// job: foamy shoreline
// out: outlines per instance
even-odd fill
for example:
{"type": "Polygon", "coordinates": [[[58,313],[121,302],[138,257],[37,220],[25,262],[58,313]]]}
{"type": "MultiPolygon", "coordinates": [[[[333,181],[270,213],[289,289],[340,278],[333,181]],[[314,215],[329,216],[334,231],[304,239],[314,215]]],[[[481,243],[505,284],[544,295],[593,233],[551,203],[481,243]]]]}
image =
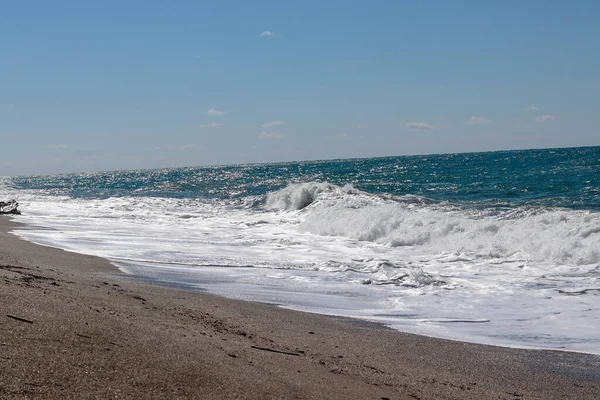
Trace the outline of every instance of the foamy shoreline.
{"type": "Polygon", "coordinates": [[[406,332],[468,342],[525,348],[542,348],[599,354],[600,350],[600,310],[597,306],[600,235],[600,217],[595,176],[599,148],[594,148],[382,158],[236,166],[174,168],[6,178],[0,181],[1,198],[16,198],[25,213],[18,219],[31,227],[17,233],[32,242],[109,259],[122,267],[129,274],[241,300],[278,304],[295,310],[369,320],[406,332]]]}
{"type": "Polygon", "coordinates": [[[435,399],[442,398],[473,399],[525,397],[542,399],[557,398],[596,399],[600,394],[600,357],[575,353],[520,350],[441,340],[372,327],[349,320],[286,310],[266,305],[230,300],[214,296],[146,285],[121,275],[105,260],[35,245],[7,233],[16,226],[6,218],[0,218],[0,273],[1,277],[0,306],[4,320],[0,327],[3,361],[0,365],[0,393],[4,399],[31,396],[42,398],[104,398],[110,396],[130,398],[408,398],[435,399]],[[19,317],[32,323],[16,320],[6,315],[19,317]]]}

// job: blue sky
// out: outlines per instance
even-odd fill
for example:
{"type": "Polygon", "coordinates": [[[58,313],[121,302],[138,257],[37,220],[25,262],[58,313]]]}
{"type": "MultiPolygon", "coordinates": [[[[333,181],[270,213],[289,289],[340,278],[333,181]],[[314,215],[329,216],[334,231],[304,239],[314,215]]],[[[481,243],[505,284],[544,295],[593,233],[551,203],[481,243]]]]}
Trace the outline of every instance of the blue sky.
{"type": "Polygon", "coordinates": [[[600,1],[220,1],[0,1],[0,175],[8,175],[240,163],[575,146],[600,145],[600,1]]]}

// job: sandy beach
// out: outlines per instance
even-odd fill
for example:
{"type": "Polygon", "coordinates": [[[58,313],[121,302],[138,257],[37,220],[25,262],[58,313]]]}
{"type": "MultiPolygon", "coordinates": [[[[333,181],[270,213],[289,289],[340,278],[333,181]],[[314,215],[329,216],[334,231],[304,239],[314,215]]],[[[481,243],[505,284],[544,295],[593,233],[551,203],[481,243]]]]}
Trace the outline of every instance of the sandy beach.
{"type": "Polygon", "coordinates": [[[36,245],[22,240],[8,232],[17,225],[4,215],[0,220],[0,399],[45,398],[101,399],[110,398],[213,398],[433,399],[600,399],[600,356],[564,352],[512,349],[450,341],[402,333],[364,322],[286,310],[274,306],[231,300],[210,295],[157,286],[124,275],[106,260],[36,245]]]}

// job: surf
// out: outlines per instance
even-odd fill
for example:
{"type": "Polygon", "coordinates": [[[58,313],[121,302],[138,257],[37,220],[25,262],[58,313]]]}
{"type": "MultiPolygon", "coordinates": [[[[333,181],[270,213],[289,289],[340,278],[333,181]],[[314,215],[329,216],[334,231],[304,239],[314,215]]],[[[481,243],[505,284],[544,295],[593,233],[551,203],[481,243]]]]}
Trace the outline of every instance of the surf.
{"type": "Polygon", "coordinates": [[[405,331],[483,343],[592,352],[600,348],[600,315],[596,308],[600,275],[600,218],[595,163],[597,149],[574,149],[552,154],[548,151],[429,156],[256,165],[188,168],[9,178],[0,181],[0,195],[17,199],[24,214],[18,218],[30,226],[15,233],[34,242],[107,258],[128,274],[193,290],[205,290],[224,296],[271,303],[300,310],[367,319],[405,331]],[[571,185],[567,191],[554,190],[565,185],[567,181],[571,185]],[[499,164],[510,169],[498,174],[499,164]]]}

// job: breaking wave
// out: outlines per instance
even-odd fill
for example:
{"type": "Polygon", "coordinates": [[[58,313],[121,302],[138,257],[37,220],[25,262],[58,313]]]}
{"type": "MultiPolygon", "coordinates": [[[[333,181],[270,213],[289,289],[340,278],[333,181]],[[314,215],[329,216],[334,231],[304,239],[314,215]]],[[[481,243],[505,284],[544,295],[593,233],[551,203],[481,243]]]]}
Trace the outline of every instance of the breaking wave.
{"type": "Polygon", "coordinates": [[[293,184],[277,191],[268,193],[266,196],[266,201],[265,208],[269,209],[290,210],[299,210],[308,206],[314,202],[321,193],[339,190],[339,187],[328,183],[312,182],[307,183],[293,184]]]}
{"type": "Polygon", "coordinates": [[[393,247],[408,246],[422,249],[430,253],[447,253],[460,254],[468,258],[517,260],[529,262],[549,262],[555,265],[587,265],[600,262],[600,214],[595,212],[541,207],[520,207],[499,212],[464,210],[455,206],[430,205],[425,202],[416,202],[411,198],[385,198],[357,190],[349,185],[341,187],[326,183],[312,182],[292,185],[267,195],[266,208],[284,210],[304,210],[304,218],[299,227],[301,231],[326,236],[337,236],[381,244],[393,247]]]}

